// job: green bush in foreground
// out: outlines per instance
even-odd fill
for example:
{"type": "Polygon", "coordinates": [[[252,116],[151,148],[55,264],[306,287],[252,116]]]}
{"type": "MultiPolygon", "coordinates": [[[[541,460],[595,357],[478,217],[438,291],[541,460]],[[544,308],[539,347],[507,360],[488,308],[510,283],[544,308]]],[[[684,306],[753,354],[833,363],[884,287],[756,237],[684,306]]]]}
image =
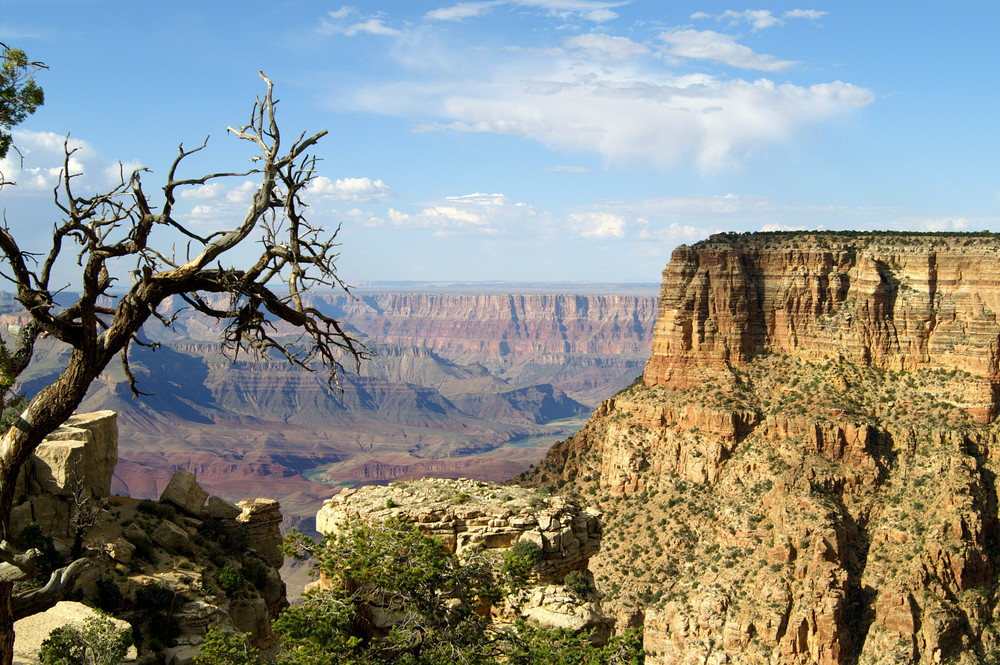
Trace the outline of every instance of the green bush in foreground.
{"type": "Polygon", "coordinates": [[[201,646],[201,654],[194,659],[195,665],[261,665],[262,661],[258,652],[248,645],[248,635],[240,633],[224,633],[215,626],[210,626],[208,630],[204,641],[201,646]]]}
{"type": "Polygon", "coordinates": [[[71,625],[64,626],[54,629],[42,644],[38,655],[41,665],[117,665],[125,656],[132,641],[129,628],[119,628],[112,620],[108,614],[100,613],[85,620],[82,629],[71,625]]]}
{"type": "MultiPolygon", "coordinates": [[[[294,532],[286,541],[286,555],[313,556],[328,588],[308,592],[301,602],[286,609],[273,625],[283,644],[278,660],[285,665],[354,665],[384,663],[403,665],[498,665],[561,665],[639,665],[644,661],[640,634],[635,630],[614,639],[605,647],[594,647],[586,635],[540,629],[519,618],[512,624],[496,625],[489,609],[523,588],[541,553],[535,545],[520,542],[501,559],[481,553],[461,560],[443,548],[440,540],[423,534],[412,523],[396,516],[383,523],[356,522],[317,543],[294,532]]],[[[248,665],[220,657],[214,660],[202,660],[199,665],[248,665]]]]}

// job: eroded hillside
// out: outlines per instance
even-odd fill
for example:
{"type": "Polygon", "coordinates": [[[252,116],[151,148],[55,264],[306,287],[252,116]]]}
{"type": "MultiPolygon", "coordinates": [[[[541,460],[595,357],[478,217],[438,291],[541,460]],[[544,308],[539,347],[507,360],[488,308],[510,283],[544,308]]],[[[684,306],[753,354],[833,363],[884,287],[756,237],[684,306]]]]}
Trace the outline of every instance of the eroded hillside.
{"type": "MultiPolygon", "coordinates": [[[[598,402],[639,375],[648,352],[655,315],[655,298],[631,294],[501,294],[368,292],[355,296],[310,293],[311,304],[332,315],[365,340],[374,353],[357,375],[348,370],[341,377],[342,394],[330,391],[323,377],[290,367],[282,360],[254,363],[243,357],[234,362],[218,354],[219,328],[212,320],[181,311],[170,330],[152,324],[143,331],[159,348],[133,347],[129,358],[143,395],[134,399],[120,367],[111,367],[92,387],[81,410],[111,409],[118,412],[123,444],[114,489],[140,497],[157,497],[177,467],[192,471],[213,492],[232,500],[264,493],[281,499],[287,516],[310,520],[316,505],[340,487],[427,476],[504,480],[539,460],[550,443],[575,431],[598,402]]],[[[34,364],[23,377],[23,391],[30,393],[50,382],[63,361],[58,347],[40,345],[34,364]]],[[[0,305],[5,324],[23,323],[18,304],[9,298],[0,305]]]]}
{"type": "Polygon", "coordinates": [[[995,613],[999,569],[996,473],[1000,448],[996,411],[1000,292],[998,242],[993,237],[804,234],[717,237],[695,246],[679,248],[665,271],[653,351],[643,381],[605,401],[583,431],[553,447],[545,461],[522,479],[586,498],[606,514],[605,547],[591,563],[607,609],[618,612],[620,623],[644,621],[648,662],[789,663],[992,662],[1000,653],[995,613]]]}

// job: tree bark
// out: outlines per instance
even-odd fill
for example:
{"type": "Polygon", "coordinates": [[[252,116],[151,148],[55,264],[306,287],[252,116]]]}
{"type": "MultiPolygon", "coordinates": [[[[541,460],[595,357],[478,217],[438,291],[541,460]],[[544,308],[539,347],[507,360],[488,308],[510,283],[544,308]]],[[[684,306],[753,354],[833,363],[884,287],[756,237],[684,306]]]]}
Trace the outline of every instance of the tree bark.
{"type": "MultiPolygon", "coordinates": [[[[13,653],[15,636],[14,625],[14,618],[11,603],[12,598],[13,582],[0,582],[0,663],[11,665],[13,661],[13,653]]],[[[5,516],[0,515],[0,520],[5,516]]]]}

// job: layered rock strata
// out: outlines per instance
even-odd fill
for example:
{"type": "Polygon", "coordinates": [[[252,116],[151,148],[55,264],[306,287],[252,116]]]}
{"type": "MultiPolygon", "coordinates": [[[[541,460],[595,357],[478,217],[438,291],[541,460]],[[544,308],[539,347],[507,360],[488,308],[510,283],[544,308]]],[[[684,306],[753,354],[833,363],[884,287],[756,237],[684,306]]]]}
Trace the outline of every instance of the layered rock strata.
{"type": "Polygon", "coordinates": [[[647,386],[684,387],[700,384],[705,371],[743,363],[760,354],[786,354],[807,359],[841,357],[868,365],[900,371],[921,368],[958,369],[977,377],[976,385],[968,385],[961,395],[965,408],[982,420],[992,420],[997,411],[1000,352],[1000,239],[988,236],[948,235],[832,234],[723,234],[693,246],[678,246],[664,272],[651,358],[643,375],[647,386]]]}
{"type": "Polygon", "coordinates": [[[1000,241],[989,235],[758,234],[718,238],[677,250],[666,271],[652,355],[642,381],[604,402],[581,433],[553,447],[546,460],[521,482],[562,487],[563,494],[597,497],[606,517],[604,546],[591,562],[607,608],[622,617],[643,619],[648,663],[854,664],[991,662],[1000,657],[1000,560],[997,474],[1000,469],[1000,424],[995,423],[1000,296],[1000,241]]]}

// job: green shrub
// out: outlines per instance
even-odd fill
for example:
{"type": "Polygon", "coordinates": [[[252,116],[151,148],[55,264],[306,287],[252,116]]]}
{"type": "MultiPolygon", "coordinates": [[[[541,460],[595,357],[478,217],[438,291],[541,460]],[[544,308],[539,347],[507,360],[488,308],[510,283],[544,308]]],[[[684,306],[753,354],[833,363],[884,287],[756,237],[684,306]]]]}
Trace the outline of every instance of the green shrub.
{"type": "Polygon", "coordinates": [[[56,628],[42,644],[39,653],[39,660],[42,665],[117,665],[126,655],[132,641],[127,628],[119,628],[107,614],[100,613],[85,620],[82,629],[71,625],[56,628]]]}
{"type": "Polygon", "coordinates": [[[526,540],[519,540],[509,549],[505,552],[504,556],[502,572],[516,586],[520,586],[526,583],[537,562],[542,559],[542,550],[536,543],[526,540]]]}
{"type": "Polygon", "coordinates": [[[147,534],[139,532],[124,535],[126,540],[136,548],[133,556],[151,562],[155,562],[155,552],[153,542],[147,534]]]}
{"type": "Polygon", "coordinates": [[[563,582],[563,586],[574,595],[583,600],[588,600],[596,594],[596,588],[591,578],[579,571],[572,571],[565,576],[563,582]]]}
{"type": "Polygon", "coordinates": [[[148,647],[153,648],[149,645],[166,645],[177,631],[176,622],[172,621],[176,591],[164,582],[157,582],[145,585],[137,589],[135,606],[139,609],[138,618],[144,626],[133,623],[137,638],[145,641],[148,647]]]}
{"type": "Polygon", "coordinates": [[[85,665],[85,650],[79,630],[72,626],[68,625],[55,628],[42,643],[38,655],[40,665],[85,665]]]}
{"type": "Polygon", "coordinates": [[[177,519],[177,510],[173,505],[147,499],[142,499],[137,506],[137,510],[154,516],[163,519],[173,521],[177,519]]]}
{"type": "Polygon", "coordinates": [[[96,583],[97,593],[96,606],[106,612],[113,614],[121,610],[124,604],[124,597],[116,582],[109,578],[103,577],[98,579],[96,583]]]}
{"type": "Polygon", "coordinates": [[[66,559],[56,551],[52,537],[44,534],[40,525],[34,521],[24,527],[14,540],[15,547],[21,551],[36,549],[40,552],[36,560],[36,578],[43,583],[47,581],[52,572],[66,564],[66,559]]]}
{"type": "Polygon", "coordinates": [[[262,662],[258,651],[249,646],[246,634],[238,633],[224,633],[215,626],[210,626],[207,632],[199,654],[194,660],[194,665],[260,665],[262,662]]]}
{"type": "Polygon", "coordinates": [[[226,564],[217,575],[217,580],[220,587],[230,597],[234,596],[244,588],[245,581],[240,571],[226,564]]]}
{"type": "Polygon", "coordinates": [[[243,563],[241,572],[245,580],[256,589],[263,591],[269,577],[269,565],[257,557],[248,557],[243,563]]]}

